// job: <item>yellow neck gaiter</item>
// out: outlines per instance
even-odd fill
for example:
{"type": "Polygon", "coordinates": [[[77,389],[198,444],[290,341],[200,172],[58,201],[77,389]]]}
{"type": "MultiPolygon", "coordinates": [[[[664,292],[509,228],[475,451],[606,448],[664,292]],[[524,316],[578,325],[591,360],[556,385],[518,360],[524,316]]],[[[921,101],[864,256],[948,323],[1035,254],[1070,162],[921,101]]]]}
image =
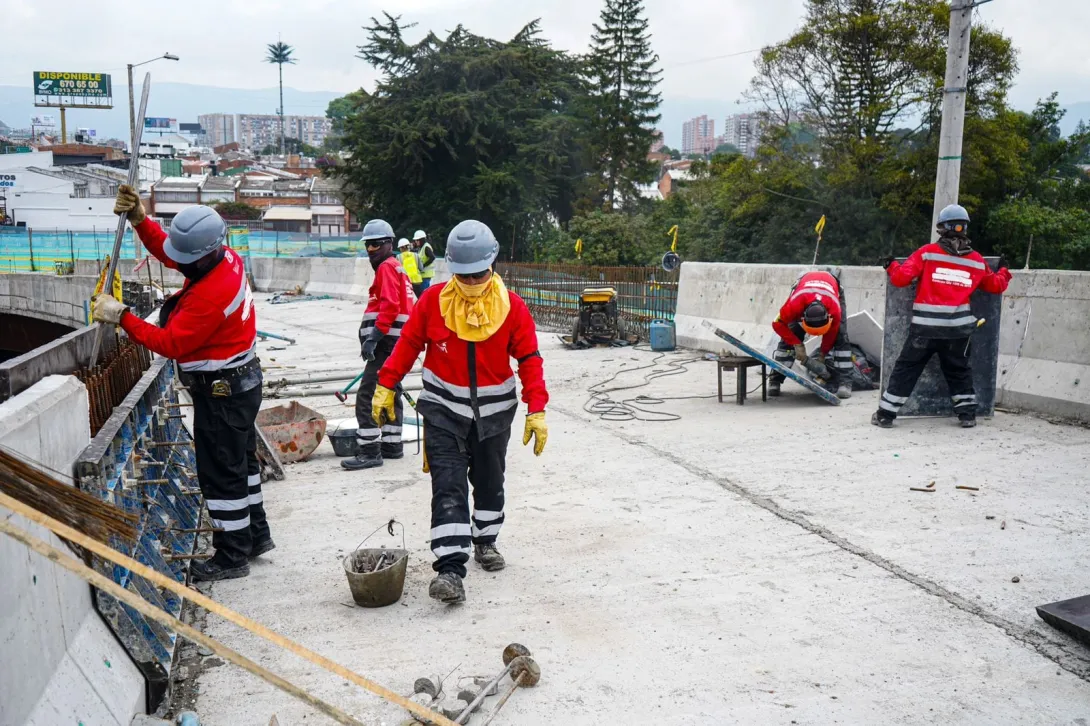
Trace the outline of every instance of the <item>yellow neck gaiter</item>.
{"type": "Polygon", "coordinates": [[[455,277],[441,291],[439,301],[440,311],[447,327],[461,339],[470,342],[480,342],[488,339],[503,325],[510,311],[510,296],[502,280],[498,274],[493,273],[487,282],[476,285],[468,285],[461,282],[455,277]]]}

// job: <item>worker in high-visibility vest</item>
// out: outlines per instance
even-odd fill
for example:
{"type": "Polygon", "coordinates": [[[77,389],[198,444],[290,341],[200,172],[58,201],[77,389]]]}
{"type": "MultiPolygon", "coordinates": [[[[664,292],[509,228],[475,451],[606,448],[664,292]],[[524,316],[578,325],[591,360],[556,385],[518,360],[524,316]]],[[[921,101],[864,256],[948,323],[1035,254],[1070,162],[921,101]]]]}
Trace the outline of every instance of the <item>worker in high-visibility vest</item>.
{"type": "Polygon", "coordinates": [[[413,250],[417,253],[420,264],[422,280],[422,289],[427,289],[433,281],[435,270],[435,264],[436,256],[426,234],[423,230],[418,230],[414,233],[413,242],[413,250]]]}
{"type": "Polygon", "coordinates": [[[422,295],[425,288],[422,284],[423,279],[420,270],[419,258],[416,253],[412,250],[410,241],[406,238],[401,238],[398,243],[399,255],[402,266],[412,285],[414,293],[418,299],[422,295]]]}

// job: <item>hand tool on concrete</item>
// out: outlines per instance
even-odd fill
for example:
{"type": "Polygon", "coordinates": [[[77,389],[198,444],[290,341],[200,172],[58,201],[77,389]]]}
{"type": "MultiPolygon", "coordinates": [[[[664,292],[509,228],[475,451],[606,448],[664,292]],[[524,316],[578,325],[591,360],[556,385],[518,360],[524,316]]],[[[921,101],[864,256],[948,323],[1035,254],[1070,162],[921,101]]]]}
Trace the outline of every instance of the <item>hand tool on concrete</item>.
{"type": "MultiPolygon", "coordinates": [[[[144,77],[138,113],[136,117],[136,125],[133,130],[130,166],[128,171],[127,184],[135,189],[138,185],[139,165],[139,150],[151,81],[149,72],[144,77]]],[[[123,214],[119,216],[114,243],[105,280],[104,290],[112,290],[112,287],[127,223],[127,215],[123,214]]],[[[94,368],[97,364],[102,341],[103,330],[104,326],[100,322],[95,336],[88,368],[94,368]]]]}
{"type": "Polygon", "coordinates": [[[528,648],[518,643],[511,643],[503,651],[503,661],[506,667],[494,679],[481,689],[479,694],[453,721],[457,724],[465,724],[467,720],[499,682],[512,671],[514,662],[521,657],[529,657],[531,654],[528,648]]]}
{"type": "Polygon", "coordinates": [[[296,343],[295,339],[271,333],[265,331],[257,330],[256,335],[264,340],[270,338],[285,341],[292,345],[296,343]]]}
{"type": "Polygon", "coordinates": [[[362,378],[365,371],[361,371],[349,384],[342,389],[334,393],[337,399],[343,403],[347,400],[347,395],[350,389],[358,383],[362,378]]]}
{"type": "MultiPolygon", "coordinates": [[[[435,726],[454,726],[454,721],[417,704],[386,688],[230,609],[204,595],[111,548],[18,500],[0,492],[0,506],[48,529],[64,539],[85,549],[146,579],[153,585],[171,592],[294,654],[407,710],[425,723],[435,726]]],[[[35,540],[36,544],[27,544],[34,538],[0,519],[0,531],[26,544],[45,556],[79,575],[101,589],[152,619],[161,622],[168,620],[167,626],[185,637],[215,650],[226,658],[333,716],[318,700],[198,631],[193,629],[77,561],[51,548],[48,544],[35,540]]],[[[347,720],[337,719],[342,723],[355,725],[361,723],[346,715],[347,720]]]]}
{"type": "Polygon", "coordinates": [[[493,721],[512,694],[520,687],[535,687],[540,680],[541,676],[540,667],[530,656],[520,656],[511,663],[513,683],[501,698],[481,726],[487,726],[493,721]]]}

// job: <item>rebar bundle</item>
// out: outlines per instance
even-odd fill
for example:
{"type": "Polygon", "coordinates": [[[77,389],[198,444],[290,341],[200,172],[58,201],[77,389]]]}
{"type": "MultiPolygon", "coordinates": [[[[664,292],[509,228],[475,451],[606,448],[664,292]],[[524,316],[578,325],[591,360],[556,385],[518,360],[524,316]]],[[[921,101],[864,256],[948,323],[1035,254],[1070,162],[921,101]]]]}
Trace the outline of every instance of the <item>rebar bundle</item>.
{"type": "Polygon", "coordinates": [[[92,368],[78,370],[75,376],[87,386],[89,398],[91,435],[94,437],[110,417],[115,407],[121,403],[151,364],[152,356],[146,348],[123,337],[113,354],[92,368]]]}

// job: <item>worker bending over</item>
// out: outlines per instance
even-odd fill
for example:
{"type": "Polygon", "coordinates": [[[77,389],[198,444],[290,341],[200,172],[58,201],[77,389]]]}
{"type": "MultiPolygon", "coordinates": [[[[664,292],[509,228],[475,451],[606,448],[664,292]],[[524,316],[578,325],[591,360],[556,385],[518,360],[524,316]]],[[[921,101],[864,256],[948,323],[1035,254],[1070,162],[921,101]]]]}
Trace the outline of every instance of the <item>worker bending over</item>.
{"type": "Polygon", "coordinates": [[[402,266],[411,284],[415,297],[422,295],[424,288],[422,284],[422,278],[420,268],[420,261],[417,253],[413,251],[412,246],[408,239],[402,237],[398,243],[398,256],[402,266]]]}
{"type": "Polygon", "coordinates": [[[431,548],[437,559],[432,568],[438,573],[428,589],[431,597],[448,604],[465,601],[463,581],[472,544],[475,561],[486,571],[502,570],[506,563],[495,544],[504,519],[504,477],[507,448],[517,408],[516,382],[509,359],[517,359],[523,400],[527,405],[523,444],[535,438],[534,454],[541,455],[548,437],[544,411],[548,400],[534,322],[522,298],[506,289],[501,278],[491,270],[500,246],[487,225],[470,219],[454,227],[447,240],[446,260],[454,279],[425,292],[380,374],[373,401],[375,421],[395,416],[396,388],[424,350],[423,389],[416,408],[425,418],[425,471],[430,471],[432,483],[431,548]],[[473,514],[469,508],[469,485],[473,495],[473,514]]]}
{"type": "Polygon", "coordinates": [[[262,399],[262,371],[256,353],[256,312],[241,257],[224,245],[228,229],[219,214],[208,206],[189,206],[174,216],[169,235],[155,221],[147,218],[138,195],[129,185],[119,187],[114,213],[125,214],[148,251],[164,265],[185,275],[183,289],[166,300],[160,311],[158,328],[130,313],[125,305],[108,295],[97,295],[93,302],[93,319],[121,326],[130,338],[157,354],[176,360],[194,403],[194,441],[199,485],[213,525],[213,558],[193,562],[190,570],[193,580],[216,580],[248,576],[248,560],[275,549],[263,507],[255,421],[262,399]]]}
{"type": "Polygon", "coordinates": [[[918,379],[933,355],[938,355],[941,371],[947,383],[954,409],[963,428],[975,427],[977,405],[970,362],[972,333],[979,322],[970,310],[970,296],[979,287],[992,294],[1002,294],[1012,278],[1004,258],[1000,258],[998,271],[993,272],[979,253],[973,250],[967,234],[969,215],[963,207],[951,204],[940,212],[938,224],[940,239],[917,250],[901,264],[890,257],[883,261],[892,284],[903,288],[919,280],[908,337],[901,351],[871,422],[883,428],[890,428],[899,411],[911,394],[918,379]]]}
{"type": "MultiPolygon", "coordinates": [[[[820,350],[814,357],[819,369],[824,367],[830,385],[834,387],[838,398],[846,399],[852,396],[851,372],[853,365],[846,327],[844,291],[838,276],[826,271],[813,271],[800,276],[772,326],[781,339],[774,354],[774,360],[789,368],[794,360],[806,364],[808,356],[803,341],[806,334],[821,338],[820,350]],[[831,352],[832,364],[827,363],[831,352]]],[[[769,395],[778,396],[785,376],[776,370],[769,375],[769,395]]]]}
{"type": "Polygon", "coordinates": [[[372,417],[371,401],[376,389],[379,371],[393,350],[413,309],[415,299],[410,280],[393,250],[394,234],[392,227],[384,220],[376,219],[365,224],[362,237],[374,274],[359,334],[365,368],[356,397],[355,408],[357,423],[357,455],[341,461],[342,467],[349,470],[361,470],[382,466],[384,459],[399,459],[403,457],[402,427],[403,409],[400,397],[396,397],[390,414],[384,423],[372,417]]]}
{"type": "Polygon", "coordinates": [[[434,263],[436,258],[434,251],[427,237],[426,233],[422,230],[417,230],[413,236],[413,249],[417,254],[420,262],[422,281],[421,286],[421,290],[426,290],[430,285],[434,277],[435,269],[434,263]]]}

